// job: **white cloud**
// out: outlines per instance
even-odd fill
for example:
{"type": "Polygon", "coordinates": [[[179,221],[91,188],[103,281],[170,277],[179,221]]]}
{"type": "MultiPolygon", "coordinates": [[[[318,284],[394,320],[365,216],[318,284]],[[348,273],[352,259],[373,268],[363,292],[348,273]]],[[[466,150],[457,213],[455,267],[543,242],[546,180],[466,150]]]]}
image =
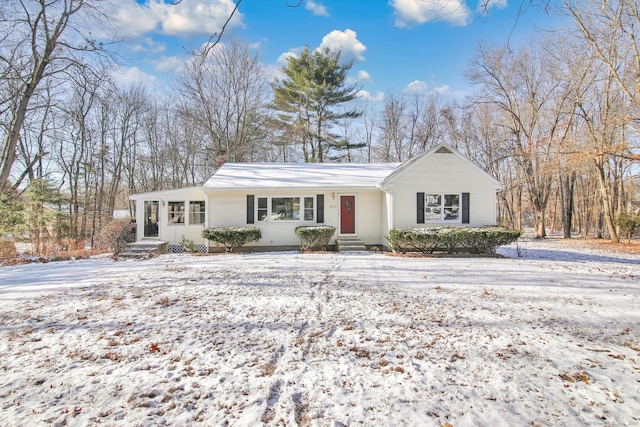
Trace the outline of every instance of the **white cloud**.
{"type": "Polygon", "coordinates": [[[305,49],[301,48],[293,48],[287,52],[283,53],[278,57],[277,62],[279,64],[282,66],[286,66],[288,64],[289,58],[294,57],[296,58],[300,56],[298,55],[305,49]]]}
{"type": "Polygon", "coordinates": [[[428,85],[427,83],[423,81],[416,80],[408,84],[406,88],[402,90],[403,93],[410,94],[426,94],[428,91],[428,85]]]}
{"type": "Polygon", "coordinates": [[[284,80],[285,76],[281,69],[281,66],[276,65],[274,64],[270,64],[265,67],[265,71],[268,79],[271,81],[280,80],[284,80]]]}
{"type": "MultiPolygon", "coordinates": [[[[399,28],[423,24],[427,22],[438,21],[443,21],[457,26],[461,26],[469,24],[472,15],[471,11],[467,6],[464,0],[391,0],[390,5],[394,8],[396,17],[395,25],[399,28]]],[[[496,0],[498,2],[507,0],[496,0]]]]}
{"type": "Polygon", "coordinates": [[[349,28],[344,31],[334,30],[324,36],[322,42],[318,48],[319,49],[329,48],[332,50],[342,50],[341,60],[345,62],[356,61],[364,61],[363,53],[366,51],[366,46],[357,39],[357,33],[349,28]]]}
{"type": "Polygon", "coordinates": [[[451,91],[449,85],[442,85],[444,86],[436,87],[432,90],[439,95],[447,95],[451,94],[451,91]]]}
{"type": "Polygon", "coordinates": [[[133,86],[139,84],[152,88],[156,85],[156,77],[148,74],[136,67],[127,68],[121,67],[113,71],[112,75],[114,79],[120,86],[127,87],[133,86]]]}
{"type": "Polygon", "coordinates": [[[225,46],[223,42],[216,43],[210,42],[206,42],[202,44],[201,45],[197,51],[198,53],[202,54],[206,53],[207,55],[211,56],[216,54],[216,51],[221,52],[225,50],[225,46]]]}
{"type": "Polygon", "coordinates": [[[145,37],[141,42],[134,45],[132,49],[132,53],[138,53],[142,52],[154,54],[158,54],[166,51],[166,45],[163,43],[157,42],[153,40],[149,37],[145,37]]]}
{"type": "MultiPolygon", "coordinates": [[[[113,4],[107,12],[115,18],[118,35],[125,38],[136,37],[155,31],[165,34],[182,36],[198,34],[212,35],[220,32],[224,24],[235,8],[235,3],[231,0],[188,0],[176,4],[166,3],[162,0],[146,0],[142,5],[133,0],[122,0],[113,4]]],[[[240,12],[236,11],[226,29],[243,26],[242,20],[243,16],[240,12]]]]}
{"type": "MultiPolygon", "coordinates": [[[[166,34],[175,35],[204,34],[212,34],[220,32],[224,24],[235,8],[235,3],[231,0],[217,0],[183,1],[174,5],[168,4],[161,0],[154,0],[149,4],[150,10],[156,10],[160,17],[162,32],[166,34]]],[[[229,27],[242,26],[242,15],[237,10],[229,23],[229,27]]]]}
{"type": "Polygon", "coordinates": [[[356,77],[357,81],[361,83],[371,83],[374,81],[373,80],[368,72],[363,70],[359,70],[356,77]]]}
{"type": "Polygon", "coordinates": [[[503,9],[507,7],[508,5],[508,1],[506,0],[489,0],[487,1],[480,1],[478,5],[478,10],[483,11],[484,11],[488,10],[492,8],[503,9]]]}
{"type": "Polygon", "coordinates": [[[357,95],[360,100],[371,102],[381,102],[384,100],[385,96],[383,92],[377,92],[375,95],[368,91],[364,90],[360,90],[357,95]]]}
{"type": "Polygon", "coordinates": [[[305,49],[300,47],[301,48],[293,48],[288,51],[281,54],[277,59],[275,64],[267,65],[266,68],[266,72],[271,80],[281,80],[285,78],[285,76],[281,68],[287,66],[289,58],[293,57],[298,58],[300,53],[305,49]]]}
{"type": "Polygon", "coordinates": [[[317,3],[313,0],[307,0],[305,6],[305,8],[313,13],[314,14],[312,15],[329,17],[330,16],[327,9],[323,4],[317,3]]]}
{"type": "Polygon", "coordinates": [[[145,7],[135,2],[135,0],[127,0],[116,3],[112,2],[105,3],[106,13],[113,18],[116,29],[117,37],[134,38],[150,32],[156,29],[159,21],[157,17],[153,14],[145,7]]]}
{"type": "Polygon", "coordinates": [[[470,94],[468,92],[461,90],[456,90],[452,91],[449,85],[444,85],[439,87],[434,87],[432,91],[433,92],[441,96],[446,97],[453,98],[458,100],[462,100],[470,94]]]}
{"type": "Polygon", "coordinates": [[[154,69],[159,72],[179,72],[183,69],[185,64],[183,59],[177,56],[162,56],[160,59],[154,62],[154,69]]]}
{"type": "MultiPolygon", "coordinates": [[[[334,51],[341,50],[341,55],[340,59],[343,64],[353,60],[362,61],[366,58],[361,54],[366,51],[366,47],[357,38],[357,33],[347,28],[344,32],[337,30],[332,31],[324,37],[321,44],[316,50],[322,50],[328,48],[334,51]]],[[[276,62],[280,68],[288,64],[289,58],[293,57],[298,58],[300,54],[307,47],[297,47],[281,54],[278,58],[276,62]]],[[[357,80],[365,82],[370,78],[369,74],[365,71],[358,72],[357,80]]],[[[280,69],[276,71],[272,70],[269,74],[280,79],[284,77],[280,69]]]]}
{"type": "Polygon", "coordinates": [[[422,95],[435,94],[443,97],[452,98],[462,100],[469,94],[467,92],[458,90],[456,91],[452,91],[449,85],[444,85],[430,88],[426,82],[418,80],[415,80],[407,85],[402,91],[403,94],[412,95],[422,95]]]}

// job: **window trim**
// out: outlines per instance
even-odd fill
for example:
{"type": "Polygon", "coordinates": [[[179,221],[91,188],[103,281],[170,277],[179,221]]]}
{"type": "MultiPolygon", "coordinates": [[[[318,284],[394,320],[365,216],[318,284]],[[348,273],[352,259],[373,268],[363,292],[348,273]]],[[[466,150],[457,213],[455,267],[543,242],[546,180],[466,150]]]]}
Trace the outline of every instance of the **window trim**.
{"type": "Polygon", "coordinates": [[[318,203],[315,195],[306,194],[296,195],[281,195],[276,194],[272,195],[265,195],[255,196],[256,200],[254,207],[255,223],[315,223],[318,213],[318,203]],[[273,219],[273,199],[298,199],[299,210],[298,213],[298,219],[273,219]],[[305,200],[310,199],[313,204],[312,208],[305,208],[305,200]],[[311,219],[305,219],[305,212],[312,211],[313,215],[311,219]],[[261,207],[261,200],[266,200],[266,207],[261,207]],[[261,219],[261,212],[264,216],[264,219],[261,219]],[[266,215],[264,212],[266,209],[266,215]]]}

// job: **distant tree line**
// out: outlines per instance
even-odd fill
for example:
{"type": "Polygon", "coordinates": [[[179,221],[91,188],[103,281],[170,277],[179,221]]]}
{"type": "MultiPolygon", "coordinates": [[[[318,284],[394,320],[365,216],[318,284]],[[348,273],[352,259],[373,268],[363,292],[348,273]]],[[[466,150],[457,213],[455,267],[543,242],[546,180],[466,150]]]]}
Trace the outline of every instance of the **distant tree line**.
{"type": "Polygon", "coordinates": [[[640,26],[637,4],[633,0],[567,2],[560,8],[576,25],[549,38],[542,36],[515,50],[504,46],[480,46],[467,74],[476,89],[466,100],[456,100],[433,93],[416,95],[388,94],[379,109],[359,98],[359,88],[347,78],[352,64],[343,62],[339,51],[305,49],[298,57],[290,57],[279,80],[271,81],[257,54],[240,40],[224,40],[190,59],[182,70],[176,72],[170,89],[159,95],[142,86],[120,87],[110,77],[116,61],[107,47],[90,38],[90,29],[82,27],[88,16],[108,27],[110,18],[101,13],[100,2],[85,0],[23,0],[0,4],[0,234],[26,234],[37,240],[46,232],[72,240],[90,239],[111,219],[114,208],[127,208],[129,194],[202,184],[224,162],[402,162],[443,141],[453,145],[505,185],[499,196],[499,222],[514,228],[533,227],[537,237],[544,237],[548,230],[561,230],[566,238],[574,234],[620,238],[619,217],[636,209],[639,156],[640,54],[637,37],[640,26]],[[51,232],[51,222],[42,219],[56,211],[57,231],[51,232]]]}

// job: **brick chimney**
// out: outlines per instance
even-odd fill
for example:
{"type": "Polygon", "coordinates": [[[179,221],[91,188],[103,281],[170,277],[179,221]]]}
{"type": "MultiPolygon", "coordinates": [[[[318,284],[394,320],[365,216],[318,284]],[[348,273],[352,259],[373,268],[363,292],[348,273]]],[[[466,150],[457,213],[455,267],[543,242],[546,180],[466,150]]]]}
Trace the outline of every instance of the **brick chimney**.
{"type": "Polygon", "coordinates": [[[222,150],[221,150],[217,158],[217,165],[218,169],[223,166],[227,159],[226,158],[226,151],[222,150]]]}

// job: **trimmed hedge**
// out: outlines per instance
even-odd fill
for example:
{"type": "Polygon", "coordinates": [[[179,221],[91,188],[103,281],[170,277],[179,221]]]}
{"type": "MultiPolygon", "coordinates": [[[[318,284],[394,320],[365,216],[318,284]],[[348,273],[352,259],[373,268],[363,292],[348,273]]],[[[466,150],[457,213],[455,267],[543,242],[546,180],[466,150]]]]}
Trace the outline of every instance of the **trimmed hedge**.
{"type": "Polygon", "coordinates": [[[226,252],[233,252],[234,249],[247,243],[257,241],[262,238],[261,230],[256,227],[215,227],[202,230],[202,237],[210,241],[223,245],[226,252]]]}
{"type": "Polygon", "coordinates": [[[302,226],[296,227],[295,232],[297,236],[301,239],[301,250],[308,250],[318,248],[321,250],[325,250],[336,229],[334,226],[328,226],[302,226]]]}
{"type": "Polygon", "coordinates": [[[445,252],[450,253],[457,252],[477,254],[485,253],[494,254],[497,247],[515,242],[521,235],[521,231],[494,226],[478,227],[456,227],[446,226],[444,227],[392,229],[386,238],[392,251],[401,253],[412,252],[430,253],[439,252],[445,252]]]}

